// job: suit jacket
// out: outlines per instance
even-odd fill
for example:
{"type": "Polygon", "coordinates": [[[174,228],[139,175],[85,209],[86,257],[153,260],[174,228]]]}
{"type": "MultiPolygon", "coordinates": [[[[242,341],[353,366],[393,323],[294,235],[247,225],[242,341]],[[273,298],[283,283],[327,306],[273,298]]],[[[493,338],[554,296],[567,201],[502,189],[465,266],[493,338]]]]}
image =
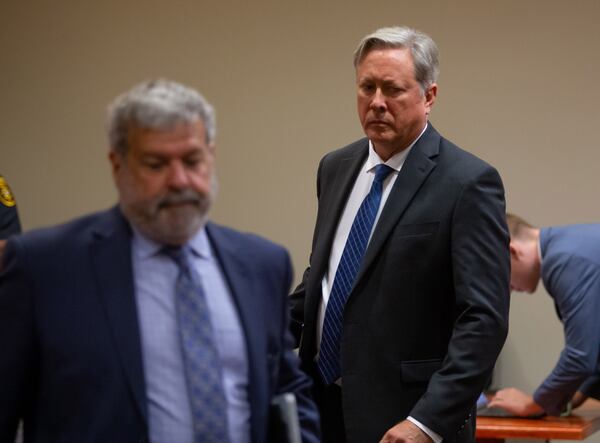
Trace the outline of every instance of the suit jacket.
{"type": "MultiPolygon", "coordinates": [[[[24,442],[97,442],[126,443],[148,441],[148,431],[145,386],[131,262],[131,230],[118,208],[91,215],[62,226],[36,231],[12,239],[8,245],[4,271],[0,276],[0,345],[3,355],[0,359],[0,442],[12,441],[18,418],[24,418],[24,442]]],[[[291,269],[286,250],[265,240],[208,223],[207,233],[235,302],[245,334],[249,365],[249,399],[251,410],[252,442],[267,442],[269,404],[275,394],[292,391],[297,397],[305,442],[318,442],[318,415],[309,395],[310,381],[300,370],[291,346],[293,339],[288,332],[287,293],[291,277],[291,269]]]]}
{"type": "MultiPolygon", "coordinates": [[[[389,428],[410,415],[449,441],[472,441],[474,437],[474,408],[476,400],[490,376],[494,363],[506,337],[509,300],[509,255],[503,187],[498,173],[490,166],[446,140],[430,125],[409,153],[392,189],[370,241],[344,311],[341,351],[343,409],[347,440],[353,442],[378,441],[389,428]]],[[[304,368],[309,372],[316,355],[316,328],[318,308],[322,295],[321,288],[338,222],[358,172],[368,153],[368,139],[362,139],[325,156],[319,165],[317,187],[319,202],[310,263],[302,283],[292,295],[292,315],[297,333],[301,330],[300,354],[304,368]]]]}
{"type": "Polygon", "coordinates": [[[594,224],[546,228],[540,230],[541,268],[542,280],[547,291],[554,300],[558,314],[564,324],[565,346],[556,365],[551,373],[534,393],[534,399],[550,414],[559,415],[577,389],[590,396],[600,398],[600,323],[598,319],[600,312],[600,225],[594,224]]]}

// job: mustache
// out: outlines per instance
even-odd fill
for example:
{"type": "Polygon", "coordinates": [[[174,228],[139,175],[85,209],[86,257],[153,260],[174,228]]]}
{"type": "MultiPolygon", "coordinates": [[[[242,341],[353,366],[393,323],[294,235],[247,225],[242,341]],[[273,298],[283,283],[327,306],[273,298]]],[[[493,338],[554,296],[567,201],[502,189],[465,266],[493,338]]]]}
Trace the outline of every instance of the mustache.
{"type": "Polygon", "coordinates": [[[160,199],[157,203],[158,210],[173,205],[184,204],[188,204],[201,205],[206,199],[206,197],[191,189],[187,189],[179,192],[170,192],[160,199]]]}

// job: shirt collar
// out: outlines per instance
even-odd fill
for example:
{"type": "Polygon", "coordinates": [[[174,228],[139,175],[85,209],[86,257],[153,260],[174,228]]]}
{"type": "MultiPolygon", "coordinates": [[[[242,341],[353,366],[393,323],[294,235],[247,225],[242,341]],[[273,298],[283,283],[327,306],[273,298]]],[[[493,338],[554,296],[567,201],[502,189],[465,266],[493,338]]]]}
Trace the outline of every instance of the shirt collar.
{"type": "Polygon", "coordinates": [[[364,171],[367,172],[371,170],[381,163],[385,164],[393,169],[397,172],[399,172],[403,165],[411,149],[421,137],[428,127],[428,123],[426,123],[425,127],[416,139],[405,149],[395,154],[386,161],[384,162],[375,151],[371,140],[369,140],[369,152],[364,171]]]}
{"type": "MultiPolygon", "coordinates": [[[[140,259],[145,259],[154,256],[160,252],[164,245],[151,240],[142,233],[136,227],[132,225],[133,236],[132,241],[132,248],[135,255],[140,259]]],[[[212,258],[212,253],[205,227],[203,227],[184,245],[190,249],[190,250],[194,256],[204,258],[212,258]]]]}

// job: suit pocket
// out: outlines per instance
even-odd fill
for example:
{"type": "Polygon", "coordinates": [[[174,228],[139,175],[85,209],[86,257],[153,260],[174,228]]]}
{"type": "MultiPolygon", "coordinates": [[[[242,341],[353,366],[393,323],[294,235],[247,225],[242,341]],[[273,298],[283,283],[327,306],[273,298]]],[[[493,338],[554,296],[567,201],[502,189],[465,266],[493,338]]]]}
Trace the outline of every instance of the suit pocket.
{"type": "Polygon", "coordinates": [[[436,249],[440,247],[440,240],[438,237],[440,227],[439,222],[433,222],[429,223],[398,225],[394,230],[390,238],[386,244],[386,262],[392,267],[386,270],[386,276],[403,270],[413,272],[417,269],[422,269],[429,266],[436,261],[435,253],[436,249]]]}
{"type": "Polygon", "coordinates": [[[394,235],[395,235],[401,238],[420,237],[425,236],[429,236],[436,233],[439,228],[439,222],[427,222],[429,223],[409,224],[399,225],[396,229],[394,235]]]}
{"type": "Polygon", "coordinates": [[[404,361],[400,363],[402,381],[407,383],[414,382],[428,382],[432,375],[442,367],[442,359],[430,359],[428,360],[420,360],[404,361]]]}

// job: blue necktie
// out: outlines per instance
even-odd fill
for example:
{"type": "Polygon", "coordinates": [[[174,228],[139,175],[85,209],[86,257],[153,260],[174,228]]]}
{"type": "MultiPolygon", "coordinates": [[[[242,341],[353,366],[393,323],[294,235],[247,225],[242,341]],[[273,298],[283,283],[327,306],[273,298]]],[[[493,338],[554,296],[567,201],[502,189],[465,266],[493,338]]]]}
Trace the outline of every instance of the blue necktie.
{"type": "Polygon", "coordinates": [[[361,204],[351,227],[337,270],[325,313],[319,357],[316,363],[324,383],[328,385],[336,381],[341,375],[340,346],[340,339],[342,334],[343,316],[344,307],[352,288],[366,249],[379,207],[381,199],[384,180],[393,169],[385,164],[378,164],[376,168],[375,176],[370,191],[361,204]]]}
{"type": "Polygon", "coordinates": [[[227,403],[223,387],[221,365],[215,342],[210,315],[200,277],[191,264],[188,249],[180,247],[166,247],[162,250],[176,263],[179,269],[175,290],[177,318],[187,386],[193,421],[195,443],[228,442],[227,403]]]}

